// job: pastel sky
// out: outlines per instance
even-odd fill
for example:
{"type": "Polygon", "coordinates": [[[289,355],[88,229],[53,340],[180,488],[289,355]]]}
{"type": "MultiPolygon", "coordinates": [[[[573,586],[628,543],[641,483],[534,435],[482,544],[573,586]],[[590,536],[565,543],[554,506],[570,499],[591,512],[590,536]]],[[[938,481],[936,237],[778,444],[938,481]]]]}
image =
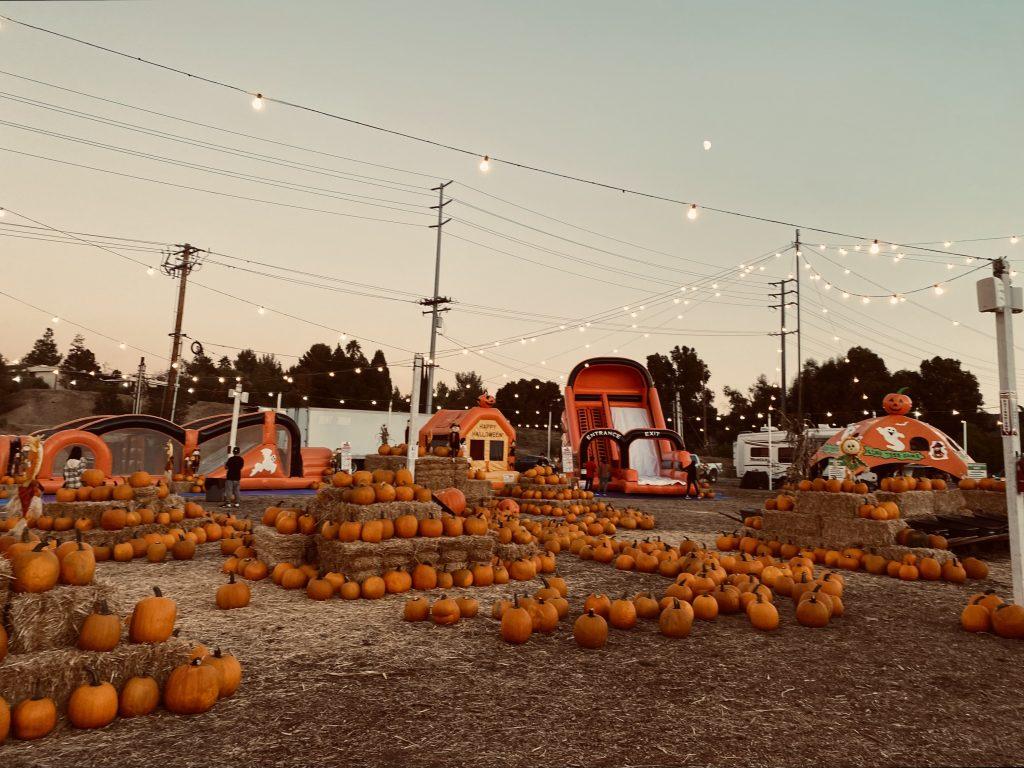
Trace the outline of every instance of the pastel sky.
{"type": "MultiPolygon", "coordinates": [[[[272,96],[500,157],[686,201],[862,236],[857,240],[805,231],[806,254],[820,281],[805,270],[805,355],[822,360],[857,342],[875,348],[895,370],[934,355],[958,356],[979,377],[988,404],[995,403],[996,373],[992,318],[976,313],[974,281],[963,258],[911,251],[867,253],[870,240],[934,244],[984,258],[1024,252],[1008,238],[1024,232],[1021,149],[1024,4],[1013,2],[863,2],[859,3],[563,2],[445,2],[106,2],[0,3],[0,13],[272,96]],[[937,284],[903,302],[843,300],[840,293],[900,293],[937,284]]],[[[277,353],[287,365],[315,341],[334,342],[341,330],[398,363],[427,348],[429,325],[414,301],[432,291],[434,255],[430,186],[453,178],[440,291],[456,300],[440,344],[444,378],[472,367],[495,389],[507,378],[564,376],[583,357],[613,353],[640,358],[678,343],[695,346],[712,368],[712,387],[747,386],[762,372],[777,377],[777,316],[767,308],[768,283],[793,271],[793,255],[771,256],[793,241],[793,228],[703,211],[691,222],[682,207],[494,164],[486,174],[467,156],[270,103],[257,113],[248,97],[6,22],[0,28],[0,205],[10,210],[0,222],[3,291],[42,308],[37,312],[5,297],[0,352],[18,358],[56,314],[62,350],[81,323],[118,341],[84,332],[102,362],[133,369],[143,349],[151,366],[166,365],[176,287],[167,277],[146,275],[160,254],[114,248],[140,265],[98,248],[12,237],[28,217],[58,229],[168,243],[189,242],[216,252],[189,293],[185,330],[216,355],[244,346],[277,353]],[[400,300],[354,295],[238,271],[229,265],[286,276],[246,260],[338,279],[313,282],[400,300]],[[318,152],[267,143],[105,102],[51,85],[318,152]],[[148,134],[66,113],[70,109],[145,128],[148,134]],[[651,298],[689,285],[679,304],[651,298]],[[97,143],[165,159],[115,152],[97,143]],[[234,153],[195,145],[214,141],[234,153]],[[741,280],[739,264],[757,266],[741,280]],[[579,332],[581,320],[604,318],[579,332]]],[[[410,369],[398,367],[392,376],[407,391],[410,369]]]]}

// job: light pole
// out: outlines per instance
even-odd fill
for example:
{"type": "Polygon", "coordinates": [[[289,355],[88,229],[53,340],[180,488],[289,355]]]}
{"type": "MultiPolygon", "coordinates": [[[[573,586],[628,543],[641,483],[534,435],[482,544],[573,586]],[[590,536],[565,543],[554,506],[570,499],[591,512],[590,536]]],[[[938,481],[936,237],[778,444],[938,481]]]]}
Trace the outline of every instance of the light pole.
{"type": "Polygon", "coordinates": [[[961,446],[964,452],[966,453],[968,449],[968,445],[967,420],[961,420],[962,428],[962,442],[961,446]]]}

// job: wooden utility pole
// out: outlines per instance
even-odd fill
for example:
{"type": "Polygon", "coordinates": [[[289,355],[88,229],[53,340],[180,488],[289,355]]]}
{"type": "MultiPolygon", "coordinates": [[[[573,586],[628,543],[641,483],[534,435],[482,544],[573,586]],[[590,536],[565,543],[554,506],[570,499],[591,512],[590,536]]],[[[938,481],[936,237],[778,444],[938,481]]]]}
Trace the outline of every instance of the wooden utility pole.
{"type": "Polygon", "coordinates": [[[786,307],[796,305],[795,301],[786,301],[792,292],[788,286],[794,281],[790,279],[784,279],[768,284],[779,288],[779,293],[769,293],[770,297],[779,299],[777,304],[770,304],[768,308],[780,310],[780,331],[769,336],[778,336],[781,350],[780,397],[780,408],[784,418],[786,413],[787,395],[787,365],[786,360],[787,336],[795,332],[787,330],[786,323],[786,307]]]}
{"type": "Polygon", "coordinates": [[[440,322],[440,314],[442,305],[450,303],[450,298],[439,296],[439,289],[442,246],[442,227],[451,220],[443,218],[444,208],[451,200],[445,200],[445,188],[453,182],[451,180],[431,189],[439,193],[439,201],[437,205],[430,208],[438,211],[438,219],[436,224],[429,226],[437,229],[434,286],[432,298],[421,300],[420,305],[431,307],[431,329],[429,357],[427,361],[428,369],[428,375],[425,410],[428,415],[433,413],[433,405],[434,374],[436,367],[436,340],[440,322]]]}
{"type": "Polygon", "coordinates": [[[802,258],[800,232],[798,228],[795,234],[795,252],[796,268],[795,272],[796,290],[796,306],[797,320],[796,337],[797,363],[796,367],[797,373],[797,408],[796,431],[799,436],[803,434],[803,388],[802,365],[802,334],[801,311],[801,266],[800,262],[802,258]]]}
{"type": "Polygon", "coordinates": [[[171,360],[161,405],[160,415],[173,421],[176,402],[177,389],[179,384],[179,374],[183,318],[188,278],[192,271],[199,266],[200,262],[195,256],[201,251],[186,242],[178,251],[167,254],[162,264],[162,270],[166,275],[177,278],[179,282],[177,304],[174,329],[170,336],[172,337],[171,360]]]}

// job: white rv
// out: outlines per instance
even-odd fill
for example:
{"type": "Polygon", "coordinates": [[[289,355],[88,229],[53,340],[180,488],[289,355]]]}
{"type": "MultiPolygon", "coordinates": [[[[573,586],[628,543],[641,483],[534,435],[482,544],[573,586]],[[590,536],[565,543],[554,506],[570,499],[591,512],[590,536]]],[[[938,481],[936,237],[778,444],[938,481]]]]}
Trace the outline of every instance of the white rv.
{"type": "MultiPolygon", "coordinates": [[[[762,472],[766,478],[770,474],[774,483],[781,481],[785,476],[792,463],[795,449],[793,442],[787,439],[787,432],[778,428],[763,427],[760,431],[738,433],[734,448],[734,459],[736,474],[741,481],[747,472],[762,472]]],[[[817,428],[808,428],[805,433],[812,442],[812,452],[834,435],[839,429],[820,424],[817,428]]]]}

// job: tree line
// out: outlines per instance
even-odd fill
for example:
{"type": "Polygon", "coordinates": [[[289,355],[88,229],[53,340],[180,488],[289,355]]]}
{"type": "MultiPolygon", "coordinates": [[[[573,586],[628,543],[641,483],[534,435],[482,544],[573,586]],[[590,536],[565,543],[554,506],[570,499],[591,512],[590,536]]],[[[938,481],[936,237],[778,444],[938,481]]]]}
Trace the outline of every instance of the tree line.
{"type": "MultiPolygon", "coordinates": [[[[731,455],[736,433],[763,428],[770,412],[774,424],[795,423],[801,386],[803,424],[841,426],[880,412],[883,395],[905,386],[922,418],[960,441],[966,423],[969,453],[994,468],[1001,467],[1001,446],[995,416],[985,412],[977,378],[956,359],[937,356],[921,361],[917,369],[889,370],[881,356],[864,346],[853,346],[845,353],[822,361],[809,359],[789,386],[784,409],[781,389],[761,375],[745,390],[726,385],[718,399],[710,385],[712,371],[694,347],[676,345],[665,354],[650,354],[645,361],[658,391],[663,412],[690,448],[712,455],[731,455]]],[[[178,394],[178,420],[188,407],[200,401],[229,403],[228,393],[239,376],[252,405],[273,406],[280,400],[282,407],[326,407],[409,412],[408,396],[402,394],[410,368],[403,366],[394,380],[384,352],[378,349],[369,358],[356,340],[341,344],[314,343],[293,365],[285,367],[275,356],[246,349],[215,359],[201,353],[183,361],[178,394]]],[[[95,407],[97,415],[129,412],[135,377],[114,369],[105,371],[81,335],[76,335],[64,355],[59,349],[49,327],[15,366],[0,355],[0,414],[7,410],[14,391],[46,385],[24,372],[31,366],[54,366],[66,387],[97,392],[95,407]]],[[[547,426],[549,411],[554,428],[561,427],[562,385],[550,380],[522,378],[508,381],[493,392],[497,406],[515,426],[547,426]]],[[[461,371],[454,374],[454,382],[438,381],[434,389],[434,408],[456,409],[471,408],[488,388],[476,371],[461,371]]],[[[164,388],[159,380],[150,379],[144,403],[146,412],[164,416],[164,388]]],[[[426,410],[426,373],[421,384],[420,408],[426,410]]]]}

